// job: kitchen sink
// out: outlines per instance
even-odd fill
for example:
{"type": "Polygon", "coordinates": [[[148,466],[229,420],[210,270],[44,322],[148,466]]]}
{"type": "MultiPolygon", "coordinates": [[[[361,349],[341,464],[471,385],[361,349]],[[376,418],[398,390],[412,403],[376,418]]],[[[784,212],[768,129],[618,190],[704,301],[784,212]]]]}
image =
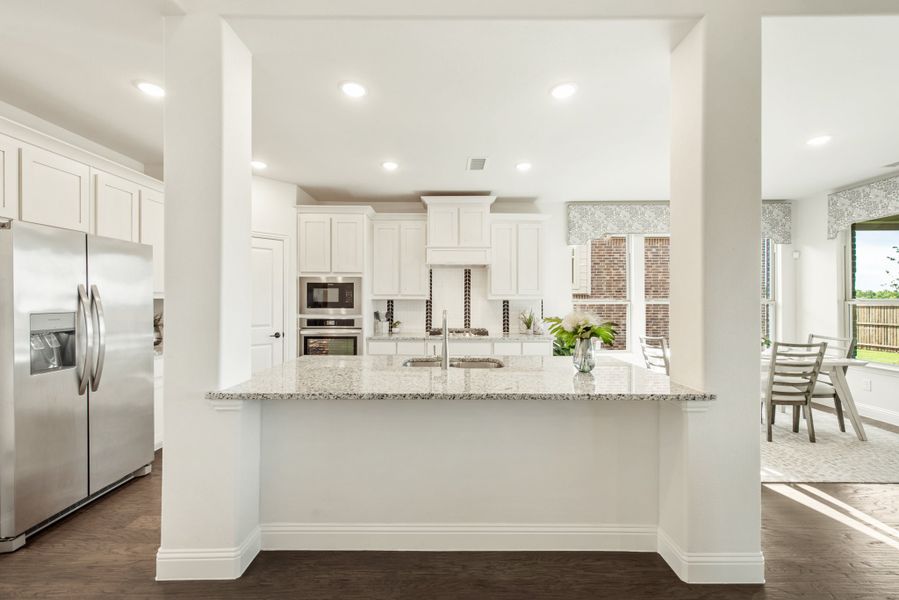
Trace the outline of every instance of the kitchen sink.
{"type": "MultiPolygon", "coordinates": [[[[451,358],[449,362],[449,367],[454,368],[484,369],[501,368],[505,366],[503,362],[497,359],[489,358],[451,358]]],[[[440,368],[441,364],[440,358],[432,358],[410,358],[403,362],[401,366],[408,367],[423,367],[440,368]]]]}

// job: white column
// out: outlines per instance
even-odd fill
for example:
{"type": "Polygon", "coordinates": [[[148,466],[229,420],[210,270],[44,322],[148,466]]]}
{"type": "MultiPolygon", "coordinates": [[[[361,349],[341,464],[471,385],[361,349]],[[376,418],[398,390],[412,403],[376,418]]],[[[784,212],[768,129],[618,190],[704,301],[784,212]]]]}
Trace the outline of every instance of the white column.
{"type": "Polygon", "coordinates": [[[762,582],[764,573],[760,544],[759,428],[759,259],[761,176],[760,153],[761,22],[744,3],[729,2],[714,6],[672,53],[671,318],[672,380],[718,395],[717,401],[706,410],[664,404],[660,419],[660,502],[659,551],[683,580],[694,582],[762,582]]]}
{"type": "Polygon", "coordinates": [[[259,551],[259,407],[253,403],[215,407],[203,397],[205,393],[250,378],[250,258],[251,234],[251,54],[228,25],[218,16],[192,15],[166,18],[166,97],[165,101],[166,251],[165,441],[163,467],[162,538],[157,558],[157,579],[224,579],[238,577],[259,551]]]}

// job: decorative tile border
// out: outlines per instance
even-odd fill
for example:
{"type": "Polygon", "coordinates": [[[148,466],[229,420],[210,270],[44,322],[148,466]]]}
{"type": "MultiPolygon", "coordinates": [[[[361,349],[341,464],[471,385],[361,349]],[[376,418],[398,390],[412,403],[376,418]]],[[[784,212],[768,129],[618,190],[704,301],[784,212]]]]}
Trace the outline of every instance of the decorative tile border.
{"type": "Polygon", "coordinates": [[[393,329],[392,328],[392,324],[394,320],[394,300],[388,300],[387,302],[386,315],[385,315],[388,321],[388,333],[392,333],[393,329]]]}
{"type": "Polygon", "coordinates": [[[464,322],[463,327],[468,330],[471,326],[471,269],[465,269],[464,272],[464,299],[463,297],[464,305],[463,304],[464,311],[464,322]]]}
{"type": "Polygon", "coordinates": [[[508,300],[503,300],[502,305],[502,313],[503,333],[506,334],[510,333],[510,308],[508,300]]]}
{"type": "Polygon", "coordinates": [[[855,223],[899,214],[899,175],[897,175],[828,195],[828,230],[827,235],[829,239],[834,239],[840,231],[847,229],[855,223]]]}
{"type": "MultiPolygon", "coordinates": [[[[664,201],[652,202],[572,202],[567,204],[568,234],[568,245],[586,244],[593,240],[616,234],[666,234],[670,232],[670,210],[669,203],[664,201]]],[[[762,236],[780,244],[791,244],[791,203],[787,201],[770,201],[766,200],[762,202],[761,214],[762,236]]]]}
{"type": "Polygon", "coordinates": [[[433,306],[432,302],[433,296],[433,270],[429,268],[429,289],[428,298],[425,304],[425,332],[432,330],[433,316],[433,306]]]}

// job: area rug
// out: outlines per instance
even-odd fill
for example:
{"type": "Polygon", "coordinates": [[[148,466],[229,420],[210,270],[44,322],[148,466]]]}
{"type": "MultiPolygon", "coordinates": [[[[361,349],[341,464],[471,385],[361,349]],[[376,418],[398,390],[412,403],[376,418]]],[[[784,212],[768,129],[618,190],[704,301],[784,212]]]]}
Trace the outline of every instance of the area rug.
{"type": "Polygon", "coordinates": [[[814,416],[816,443],[809,443],[805,420],[801,420],[799,434],[791,431],[791,413],[778,413],[773,432],[773,442],[767,442],[765,426],[760,425],[761,461],[761,478],[763,482],[866,483],[899,483],[899,434],[865,424],[868,441],[864,442],[858,440],[847,417],[846,421],[847,433],[840,432],[836,416],[816,409],[814,416]]]}

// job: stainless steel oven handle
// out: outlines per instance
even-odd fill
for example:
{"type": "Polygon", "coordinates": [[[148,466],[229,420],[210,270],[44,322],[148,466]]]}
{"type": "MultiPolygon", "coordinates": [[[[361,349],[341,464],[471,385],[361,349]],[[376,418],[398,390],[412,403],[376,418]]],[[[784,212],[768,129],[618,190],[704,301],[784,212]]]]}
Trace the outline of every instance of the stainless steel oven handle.
{"type": "Polygon", "coordinates": [[[350,329],[329,328],[325,329],[300,329],[299,331],[300,335],[326,335],[346,337],[361,335],[363,330],[359,329],[350,329]]]}
{"type": "Polygon", "coordinates": [[[95,354],[93,365],[93,371],[91,381],[91,391],[98,391],[101,380],[105,363],[106,343],[106,330],[105,315],[101,298],[98,289],[96,285],[91,285],[91,307],[97,341],[95,348],[95,354]]]}
{"type": "Polygon", "coordinates": [[[76,313],[76,369],[78,376],[78,395],[85,395],[91,376],[92,345],[94,334],[92,320],[89,315],[89,301],[85,285],[78,285],[78,304],[76,313]]]}

